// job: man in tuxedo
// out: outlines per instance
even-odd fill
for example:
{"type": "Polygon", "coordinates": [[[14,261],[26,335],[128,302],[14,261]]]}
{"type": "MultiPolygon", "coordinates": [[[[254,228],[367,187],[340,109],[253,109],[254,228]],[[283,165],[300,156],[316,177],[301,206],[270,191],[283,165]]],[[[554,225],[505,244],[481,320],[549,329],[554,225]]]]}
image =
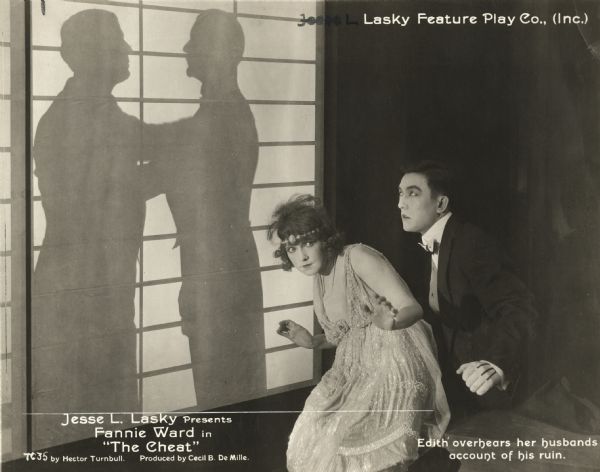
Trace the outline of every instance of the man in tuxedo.
{"type": "Polygon", "coordinates": [[[463,222],[452,213],[454,179],[449,169],[439,162],[424,161],[405,169],[399,185],[399,206],[404,231],[421,233],[421,245],[429,254],[431,269],[429,280],[422,285],[429,288],[427,297],[421,297],[426,319],[431,323],[437,342],[444,385],[454,417],[485,407],[506,407],[511,405],[523,372],[524,349],[531,338],[537,314],[531,293],[510,269],[505,258],[488,235],[475,226],[463,222]]]}

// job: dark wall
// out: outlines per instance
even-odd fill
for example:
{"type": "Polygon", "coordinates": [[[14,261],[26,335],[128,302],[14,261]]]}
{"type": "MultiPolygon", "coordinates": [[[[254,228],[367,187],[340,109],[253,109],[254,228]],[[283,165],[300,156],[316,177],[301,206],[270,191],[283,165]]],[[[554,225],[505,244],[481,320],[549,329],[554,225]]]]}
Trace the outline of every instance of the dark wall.
{"type": "MultiPolygon", "coordinates": [[[[482,26],[388,26],[346,25],[327,28],[326,106],[326,156],[336,163],[335,180],[330,187],[329,199],[334,202],[337,221],[346,231],[349,240],[370,244],[381,250],[409,276],[415,237],[402,232],[397,203],[397,190],[402,166],[411,161],[429,158],[447,161],[457,168],[465,183],[462,204],[469,216],[503,237],[508,210],[507,181],[512,107],[510,101],[512,89],[508,64],[511,38],[503,30],[482,26]]],[[[410,14],[413,22],[419,9],[412,2],[338,2],[328,5],[327,14],[360,19],[365,12],[370,16],[397,13],[410,14]]],[[[439,4],[428,2],[427,11],[448,14],[480,10],[463,5],[439,4]]]]}
{"type": "MultiPolygon", "coordinates": [[[[420,257],[415,235],[403,233],[397,207],[397,187],[403,165],[410,161],[432,158],[449,162],[461,178],[458,210],[464,218],[482,226],[502,243],[513,258],[518,271],[537,296],[542,320],[536,349],[548,352],[567,325],[571,331],[556,351],[557,362],[546,357],[544,370],[558,376],[569,374],[577,379],[598,378],[597,348],[591,347],[592,333],[600,330],[599,293],[600,275],[590,266],[600,264],[593,242],[599,240],[599,197],[593,182],[598,182],[598,91],[599,63],[590,53],[576,26],[472,25],[467,26],[415,25],[416,13],[478,15],[485,11],[514,15],[527,12],[549,15],[556,11],[573,14],[573,2],[409,2],[328,2],[326,14],[361,21],[363,14],[384,16],[398,13],[412,17],[410,26],[339,25],[326,27],[326,201],[349,240],[370,244],[384,253],[411,285],[419,275],[420,257]],[[569,363],[589,359],[577,374],[569,373],[569,363]],[[576,324],[564,321],[578,312],[576,324]],[[571,246],[576,245],[585,256],[574,254],[571,246]]],[[[592,380],[580,389],[588,396],[598,396],[592,380]]],[[[596,6],[588,10],[594,22],[596,6]]]]}

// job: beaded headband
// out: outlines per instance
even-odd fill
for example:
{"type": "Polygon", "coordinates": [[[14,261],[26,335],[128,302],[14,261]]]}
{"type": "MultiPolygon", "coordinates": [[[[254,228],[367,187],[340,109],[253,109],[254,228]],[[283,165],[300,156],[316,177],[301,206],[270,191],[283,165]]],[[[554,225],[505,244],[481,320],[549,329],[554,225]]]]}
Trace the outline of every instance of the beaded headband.
{"type": "Polygon", "coordinates": [[[300,243],[303,241],[311,238],[311,236],[315,236],[319,233],[319,229],[317,228],[312,230],[301,234],[295,234],[289,235],[287,239],[281,242],[281,245],[286,246],[292,246],[300,243]]]}
{"type": "Polygon", "coordinates": [[[305,233],[299,234],[295,234],[289,235],[286,240],[281,241],[280,248],[274,251],[274,257],[278,258],[282,256],[282,254],[286,252],[285,248],[299,244],[309,239],[313,236],[315,236],[319,233],[319,229],[316,228],[312,230],[305,233]]]}

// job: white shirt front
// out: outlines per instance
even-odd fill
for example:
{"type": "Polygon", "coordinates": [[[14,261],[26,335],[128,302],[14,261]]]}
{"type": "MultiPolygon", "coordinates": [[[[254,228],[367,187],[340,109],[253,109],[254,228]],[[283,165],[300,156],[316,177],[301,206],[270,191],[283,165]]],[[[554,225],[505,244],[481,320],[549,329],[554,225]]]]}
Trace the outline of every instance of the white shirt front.
{"type": "Polygon", "coordinates": [[[422,236],[422,243],[432,254],[432,261],[435,265],[436,269],[438,266],[439,252],[433,252],[434,242],[441,244],[443,233],[446,225],[449,219],[452,215],[452,212],[448,212],[447,214],[442,217],[431,226],[422,236]]]}

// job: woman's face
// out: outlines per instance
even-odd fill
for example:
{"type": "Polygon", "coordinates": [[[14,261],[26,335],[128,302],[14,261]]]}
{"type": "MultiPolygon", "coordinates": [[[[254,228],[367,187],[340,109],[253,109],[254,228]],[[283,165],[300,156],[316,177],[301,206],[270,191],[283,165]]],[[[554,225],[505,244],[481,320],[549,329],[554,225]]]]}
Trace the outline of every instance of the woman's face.
{"type": "Polygon", "coordinates": [[[325,260],[323,243],[320,241],[307,241],[294,245],[287,245],[286,250],[287,254],[294,267],[304,274],[309,276],[313,276],[319,273],[325,266],[325,260]]]}

